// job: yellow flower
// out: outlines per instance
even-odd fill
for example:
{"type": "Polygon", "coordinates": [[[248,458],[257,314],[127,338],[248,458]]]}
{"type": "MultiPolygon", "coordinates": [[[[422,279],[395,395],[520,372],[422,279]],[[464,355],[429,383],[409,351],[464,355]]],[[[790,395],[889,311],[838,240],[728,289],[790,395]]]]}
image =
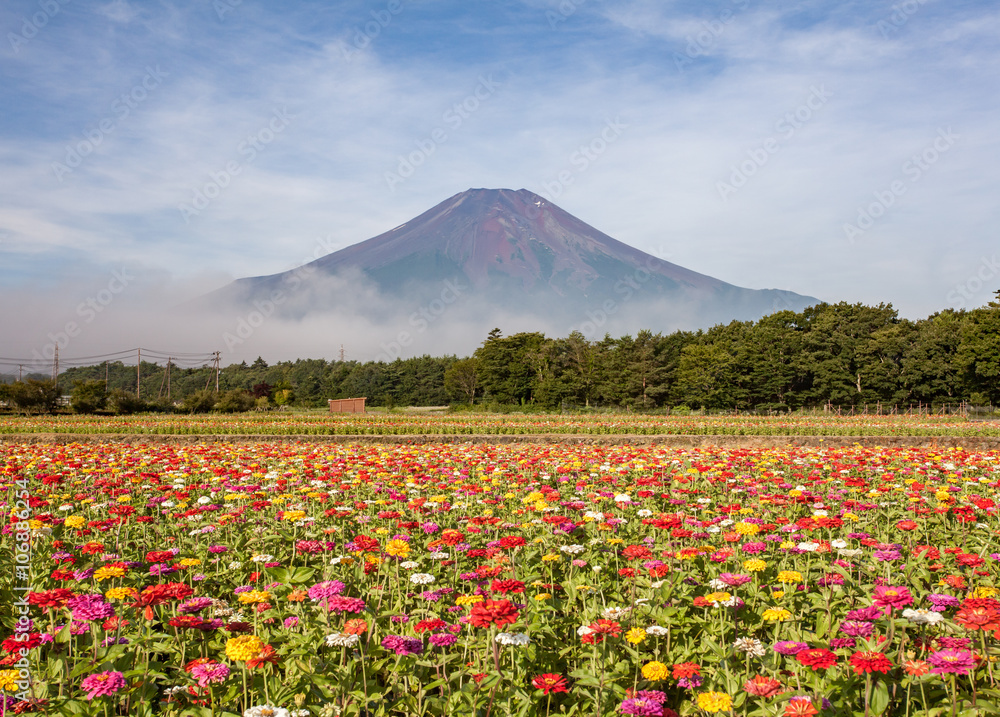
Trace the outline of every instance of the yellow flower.
{"type": "Polygon", "coordinates": [[[227,657],[232,660],[244,662],[256,658],[261,652],[264,646],[263,642],[257,637],[253,635],[243,635],[237,637],[228,639],[226,645],[225,652],[227,657]]]}
{"type": "Polygon", "coordinates": [[[201,565],[202,560],[193,558],[187,558],[179,561],[179,565],[183,567],[191,567],[201,565]]]}
{"type": "Polygon", "coordinates": [[[561,559],[558,555],[549,553],[541,557],[542,562],[557,562],[561,559]]]}
{"type": "Polygon", "coordinates": [[[786,584],[797,583],[802,582],[802,575],[798,571],[784,570],[779,572],[777,578],[778,582],[786,584]]]}
{"type": "Polygon", "coordinates": [[[749,572],[761,572],[767,568],[767,564],[765,561],[758,559],[751,559],[743,562],[743,568],[749,572]]]}
{"type": "Polygon", "coordinates": [[[82,516],[74,515],[67,517],[64,521],[64,525],[69,528],[77,529],[83,527],[87,521],[82,516]]]}
{"type": "Polygon", "coordinates": [[[551,598],[552,596],[551,594],[547,593],[540,593],[533,598],[537,601],[543,601],[551,598]]]}
{"type": "Polygon", "coordinates": [[[783,590],[776,590],[772,592],[772,598],[775,599],[782,599],[785,593],[783,590]]]}
{"type": "Polygon", "coordinates": [[[99,582],[111,578],[122,577],[126,572],[124,568],[116,566],[103,566],[95,571],[93,575],[93,579],[99,582]]]}
{"type": "Polygon", "coordinates": [[[484,600],[484,597],[481,595],[461,595],[456,598],[455,604],[461,606],[470,605],[484,600]]]}
{"type": "Polygon", "coordinates": [[[727,693],[721,692],[706,692],[698,695],[697,700],[697,704],[699,708],[711,713],[723,712],[731,709],[732,703],[731,697],[727,693]]]}
{"type": "Polygon", "coordinates": [[[301,510],[293,510],[289,511],[284,511],[282,515],[282,520],[289,521],[296,521],[301,520],[306,517],[306,512],[301,510]]]}
{"type": "Polygon", "coordinates": [[[138,594],[136,590],[132,588],[122,587],[110,588],[105,594],[105,597],[111,600],[117,600],[136,599],[138,594]]]}
{"type": "Polygon", "coordinates": [[[722,591],[711,593],[705,596],[706,600],[713,603],[721,603],[730,600],[732,596],[730,593],[722,591]]]}
{"type": "Polygon", "coordinates": [[[735,532],[741,535],[756,535],[760,530],[760,526],[751,523],[739,522],[734,527],[735,532]]]}
{"type": "Polygon", "coordinates": [[[976,598],[990,598],[994,597],[998,594],[998,590],[994,587],[990,586],[978,586],[971,592],[971,597],[976,598]]]}
{"type": "Polygon", "coordinates": [[[783,608],[769,608],[762,613],[762,618],[767,621],[774,622],[782,622],[791,617],[791,612],[783,608]]]}
{"type": "Polygon", "coordinates": [[[271,597],[270,593],[266,591],[251,590],[250,591],[239,594],[238,601],[245,604],[260,603],[269,601],[271,597]]]}
{"type": "Polygon", "coordinates": [[[651,681],[667,680],[670,676],[670,669],[664,663],[656,661],[652,661],[643,666],[641,670],[644,678],[651,681]]]}
{"type": "Polygon", "coordinates": [[[408,556],[410,552],[410,546],[406,541],[400,540],[391,540],[386,546],[385,551],[388,555],[396,557],[404,558],[408,556]]]}
{"type": "Polygon", "coordinates": [[[632,628],[626,632],[625,638],[630,644],[637,645],[644,641],[646,637],[646,631],[640,628],[632,628]]]}
{"type": "Polygon", "coordinates": [[[0,670],[0,690],[1,690],[13,693],[18,691],[18,687],[16,683],[20,678],[19,674],[19,670],[0,670]]]}

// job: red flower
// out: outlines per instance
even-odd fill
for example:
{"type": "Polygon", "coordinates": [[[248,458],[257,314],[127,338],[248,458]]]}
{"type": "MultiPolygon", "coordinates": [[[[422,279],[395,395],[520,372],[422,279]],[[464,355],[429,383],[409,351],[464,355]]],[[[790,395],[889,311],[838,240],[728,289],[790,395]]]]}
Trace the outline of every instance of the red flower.
{"type": "Polygon", "coordinates": [[[532,680],[532,685],[537,689],[542,690],[545,695],[552,693],[567,692],[568,684],[565,678],[560,675],[551,673],[546,673],[535,676],[532,680]]]}
{"type": "Polygon", "coordinates": [[[837,655],[832,651],[821,648],[811,648],[796,653],[795,658],[802,664],[809,667],[814,670],[827,669],[837,663],[837,655]]]}
{"type": "Polygon", "coordinates": [[[48,609],[64,607],[68,599],[74,596],[74,592],[69,589],[58,588],[37,592],[29,592],[27,597],[29,604],[34,605],[48,609]]]}
{"type": "Polygon", "coordinates": [[[746,692],[751,695],[760,697],[769,698],[779,695],[785,691],[783,685],[777,680],[769,676],[762,675],[758,675],[744,683],[743,687],[746,692]]]}
{"type": "Polygon", "coordinates": [[[674,679],[690,678],[691,677],[700,675],[701,666],[696,663],[688,662],[674,664],[672,667],[672,675],[674,679]]]}
{"type": "Polygon", "coordinates": [[[519,612],[509,600],[486,600],[473,605],[470,612],[470,621],[473,626],[482,628],[492,625],[499,627],[516,622],[519,616],[519,612]]]}
{"type": "Polygon", "coordinates": [[[859,675],[863,673],[869,673],[876,672],[887,673],[891,670],[893,666],[890,660],[883,653],[875,651],[859,651],[850,657],[849,661],[855,673],[859,675]]]}
{"type": "Polygon", "coordinates": [[[502,549],[511,549],[520,547],[526,544],[526,539],[519,536],[507,536],[500,539],[499,544],[502,549]]]}
{"type": "Polygon", "coordinates": [[[896,523],[896,527],[901,530],[906,531],[911,531],[916,529],[918,525],[915,521],[911,520],[902,520],[896,523]]]}
{"type": "Polygon", "coordinates": [[[963,606],[955,615],[954,620],[970,631],[981,630],[987,631],[1000,630],[1000,613],[994,608],[982,606],[963,606]]]}
{"type": "Polygon", "coordinates": [[[626,559],[633,560],[647,560],[653,557],[650,549],[644,546],[634,545],[630,545],[624,549],[622,554],[626,559]]]}
{"type": "Polygon", "coordinates": [[[246,664],[249,669],[255,669],[266,664],[276,665],[278,661],[278,655],[275,649],[270,644],[265,644],[258,656],[247,661],[246,664]]]}
{"type": "Polygon", "coordinates": [[[174,557],[173,551],[149,551],[146,555],[146,561],[150,563],[158,563],[171,561],[174,557]]]}
{"type": "Polygon", "coordinates": [[[493,580],[491,584],[491,590],[502,594],[513,593],[523,593],[525,584],[523,582],[511,579],[506,580],[493,580]]]}

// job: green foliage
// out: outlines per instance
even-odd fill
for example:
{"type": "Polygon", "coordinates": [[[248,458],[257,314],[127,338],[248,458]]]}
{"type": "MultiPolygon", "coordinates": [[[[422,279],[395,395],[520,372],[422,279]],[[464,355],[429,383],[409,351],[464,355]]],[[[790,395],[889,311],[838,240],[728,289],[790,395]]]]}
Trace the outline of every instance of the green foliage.
{"type": "Polygon", "coordinates": [[[48,413],[55,410],[59,401],[60,393],[56,384],[50,380],[43,380],[27,379],[0,387],[0,399],[7,403],[17,411],[29,414],[34,413],[48,413]]]}
{"type": "Polygon", "coordinates": [[[217,400],[217,396],[213,390],[207,389],[202,389],[187,395],[182,403],[182,409],[187,412],[192,413],[206,413],[212,410],[215,405],[217,400]]]}
{"type": "Polygon", "coordinates": [[[70,400],[71,408],[77,413],[93,413],[103,410],[106,406],[108,397],[104,381],[98,380],[87,380],[85,381],[75,381],[70,400]]]}
{"type": "Polygon", "coordinates": [[[214,404],[214,409],[223,413],[237,413],[249,411],[255,407],[256,401],[251,393],[238,389],[225,392],[218,397],[218,401],[214,404]]]}
{"type": "Polygon", "coordinates": [[[147,403],[138,397],[134,393],[119,389],[113,389],[107,393],[107,409],[116,415],[129,415],[141,412],[147,410],[147,403]]]}

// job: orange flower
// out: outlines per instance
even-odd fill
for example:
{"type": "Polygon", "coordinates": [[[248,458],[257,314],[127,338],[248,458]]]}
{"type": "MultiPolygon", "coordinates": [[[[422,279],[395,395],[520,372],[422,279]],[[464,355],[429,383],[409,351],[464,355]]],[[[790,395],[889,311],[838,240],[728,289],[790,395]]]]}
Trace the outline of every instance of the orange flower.
{"type": "Polygon", "coordinates": [[[296,589],[289,593],[286,599],[290,602],[302,602],[306,600],[308,596],[307,590],[302,589],[296,589]]]}
{"type": "Polygon", "coordinates": [[[366,620],[358,618],[349,620],[344,624],[343,633],[351,635],[359,635],[364,633],[367,631],[368,627],[366,620]]]}
{"type": "Polygon", "coordinates": [[[904,670],[908,675],[917,676],[921,676],[927,674],[932,666],[928,662],[921,660],[906,660],[904,663],[904,670]]]}

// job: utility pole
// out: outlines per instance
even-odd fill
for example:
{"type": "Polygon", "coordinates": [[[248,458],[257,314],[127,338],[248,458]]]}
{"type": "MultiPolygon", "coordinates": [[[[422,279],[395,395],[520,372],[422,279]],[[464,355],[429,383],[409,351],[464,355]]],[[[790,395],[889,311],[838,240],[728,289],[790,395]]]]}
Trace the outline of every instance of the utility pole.
{"type": "Polygon", "coordinates": [[[215,374],[216,382],[215,391],[217,395],[219,391],[219,383],[220,365],[221,355],[219,351],[214,352],[215,358],[215,374]]]}
{"type": "Polygon", "coordinates": [[[57,389],[58,387],[59,359],[59,348],[56,344],[55,348],[53,368],[53,375],[52,379],[57,389]]]}
{"type": "Polygon", "coordinates": [[[339,355],[339,360],[342,364],[344,362],[345,354],[344,346],[342,343],[340,348],[339,355]]]}
{"type": "Polygon", "coordinates": [[[167,397],[169,402],[171,395],[171,357],[168,357],[167,368],[167,397]]]}
{"type": "Polygon", "coordinates": [[[137,384],[136,397],[139,398],[140,394],[141,363],[141,347],[137,351],[137,384]]]}
{"type": "Polygon", "coordinates": [[[105,391],[106,393],[108,389],[109,379],[109,363],[107,360],[105,363],[106,367],[105,387],[105,391]]]}
{"type": "Polygon", "coordinates": [[[19,364],[18,366],[19,370],[18,378],[18,382],[22,382],[23,368],[23,364],[19,364]]]}

